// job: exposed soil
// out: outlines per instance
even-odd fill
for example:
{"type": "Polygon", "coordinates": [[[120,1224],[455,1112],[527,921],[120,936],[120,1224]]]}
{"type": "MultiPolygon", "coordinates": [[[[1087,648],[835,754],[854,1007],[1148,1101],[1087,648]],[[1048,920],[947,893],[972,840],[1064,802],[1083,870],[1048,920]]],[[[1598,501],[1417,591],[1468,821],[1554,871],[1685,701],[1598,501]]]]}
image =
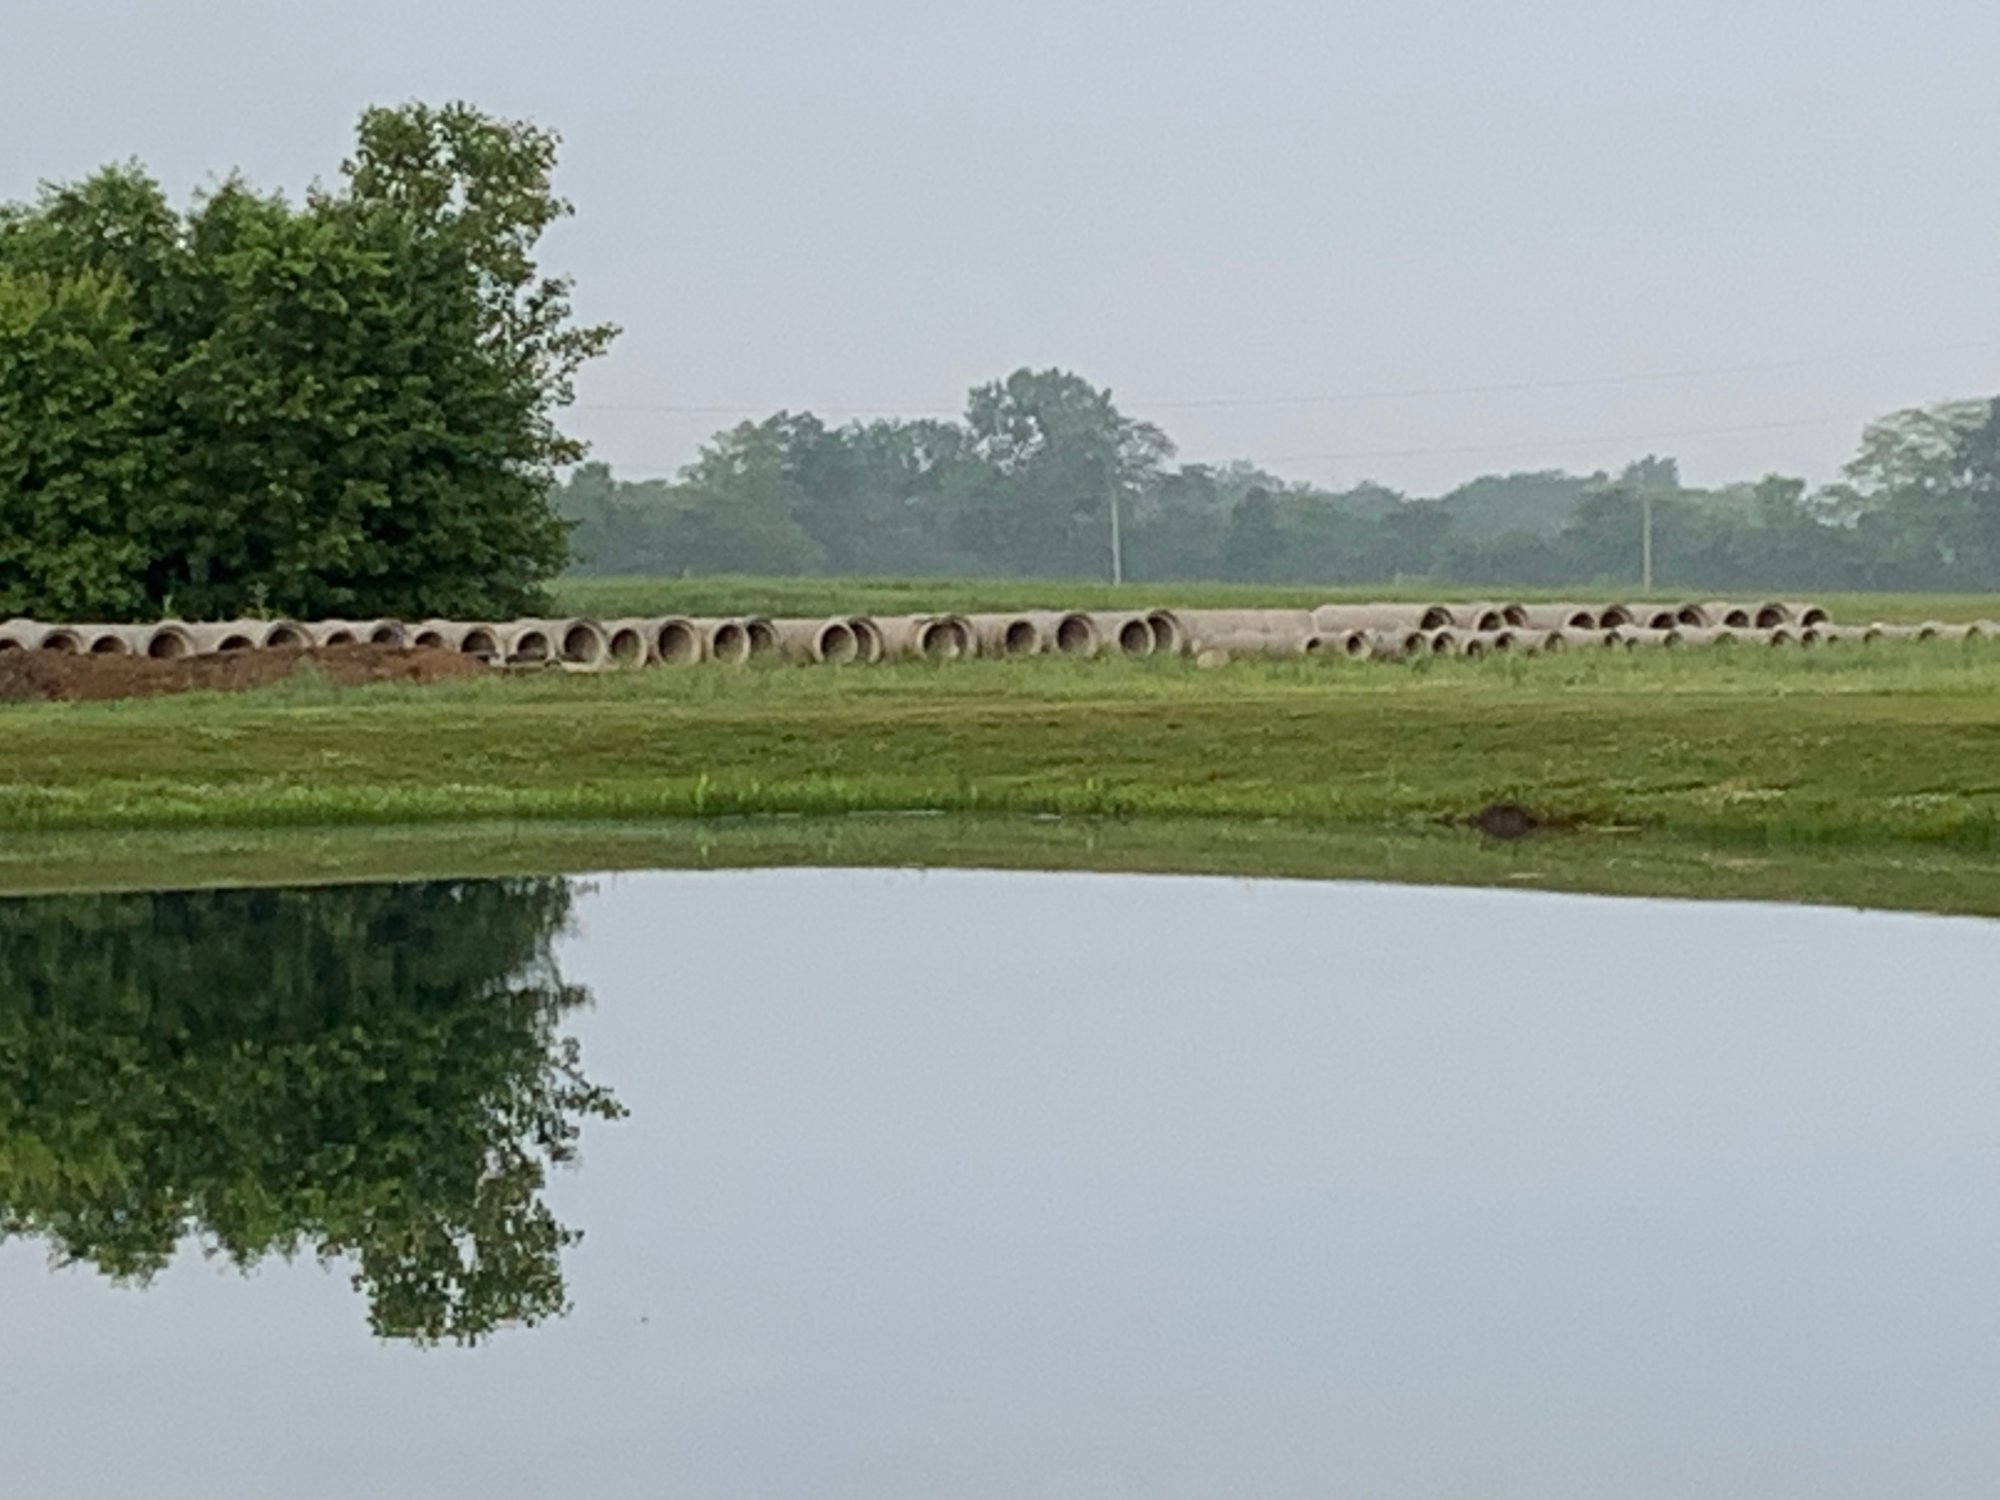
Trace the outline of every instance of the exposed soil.
{"type": "Polygon", "coordinates": [[[1506,840],[1523,838],[1543,826],[1543,820],[1526,808],[1516,803],[1498,802],[1484,807],[1470,819],[1472,825],[1491,838],[1506,840]]]}
{"type": "Polygon", "coordinates": [[[165,660],[131,656],[71,655],[39,650],[0,652],[0,702],[45,701],[98,701],[199,691],[239,691],[281,683],[310,661],[330,682],[343,687],[385,682],[430,683],[482,674],[492,669],[479,659],[446,649],[359,644],[319,648],[271,648],[165,660]]]}

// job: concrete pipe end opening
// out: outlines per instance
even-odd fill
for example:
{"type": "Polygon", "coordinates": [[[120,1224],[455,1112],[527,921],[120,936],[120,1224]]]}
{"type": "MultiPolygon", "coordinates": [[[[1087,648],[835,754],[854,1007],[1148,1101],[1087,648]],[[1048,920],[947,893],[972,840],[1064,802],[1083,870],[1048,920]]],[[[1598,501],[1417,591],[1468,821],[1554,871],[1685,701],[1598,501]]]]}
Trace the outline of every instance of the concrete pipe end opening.
{"type": "Polygon", "coordinates": [[[1469,659],[1477,659],[1482,658],[1488,654],[1488,643],[1480,637],[1475,635],[1463,641],[1459,648],[1459,654],[1469,659]]]}
{"type": "Polygon", "coordinates": [[[1120,652],[1127,657],[1138,658],[1149,657],[1154,653],[1156,642],[1152,628],[1144,618],[1123,621],[1118,629],[1117,642],[1120,652]]]}
{"type": "Polygon", "coordinates": [[[262,643],[265,648],[305,648],[312,644],[311,634],[304,625],[292,621],[277,621],[266,627],[262,643]]]}
{"type": "Polygon", "coordinates": [[[648,649],[645,637],[640,629],[629,626],[622,626],[611,631],[607,643],[607,652],[612,663],[621,668],[631,668],[644,665],[648,658],[648,649]]]}
{"type": "Polygon", "coordinates": [[[83,639],[78,632],[67,627],[56,627],[44,631],[36,643],[37,649],[53,654],[68,655],[82,654],[84,647],[83,639]]]}
{"type": "Polygon", "coordinates": [[[1461,644],[1452,631],[1445,629],[1437,629],[1428,634],[1428,649],[1431,655],[1446,656],[1461,654],[1461,644]]]}
{"type": "Polygon", "coordinates": [[[529,627],[516,632],[509,643],[508,661],[515,664],[536,665],[548,663],[556,658],[555,645],[547,632],[539,627],[529,627]]]}
{"type": "Polygon", "coordinates": [[[713,660],[731,665],[740,665],[748,662],[752,654],[752,646],[749,634],[744,624],[736,621],[725,621],[715,626],[710,636],[708,654],[713,660]]]}
{"type": "Polygon", "coordinates": [[[236,653],[255,649],[256,643],[249,634],[235,631],[222,637],[217,642],[216,649],[217,653],[236,653]]]}
{"type": "Polygon", "coordinates": [[[748,655],[754,658],[769,658],[778,654],[781,647],[780,637],[772,622],[762,617],[747,617],[741,623],[748,647],[748,655]]]}
{"type": "Polygon", "coordinates": [[[1528,612],[1525,606],[1519,603],[1509,602],[1500,606],[1500,612],[1505,626],[1517,629],[1525,627],[1528,623],[1528,612]]]}
{"type": "Polygon", "coordinates": [[[194,644],[192,637],[182,626],[165,624],[155,628],[145,639],[145,653],[150,659],[161,660],[181,659],[193,654],[194,644]]]}
{"type": "Polygon", "coordinates": [[[856,661],[860,653],[859,641],[849,625],[839,620],[829,620],[820,626],[813,639],[813,655],[817,661],[835,664],[846,664],[856,661]]]}
{"type": "Polygon", "coordinates": [[[1004,654],[1011,657],[1023,657],[1037,655],[1041,647],[1040,633],[1032,621],[1025,619],[1016,619],[1007,623],[1001,634],[1001,642],[1004,654]]]}
{"type": "Polygon", "coordinates": [[[564,623],[558,644],[561,658],[566,663],[583,666],[597,666],[602,664],[610,653],[606,632],[593,621],[572,621],[564,623]]]}
{"type": "Polygon", "coordinates": [[[1420,628],[1426,631],[1447,628],[1456,623],[1451,610],[1444,605],[1432,604],[1424,607],[1419,619],[1420,628]]]}
{"type": "Polygon", "coordinates": [[[1598,621],[1600,628],[1608,630],[1631,625],[1634,619],[1632,611],[1623,605],[1608,605],[1599,612],[1598,621]]]}
{"type": "Polygon", "coordinates": [[[490,663],[498,659],[501,653],[500,641],[496,631],[486,626],[475,626],[468,629],[460,640],[460,650],[462,654],[473,656],[490,663]]]}
{"type": "Polygon", "coordinates": [[[1176,655],[1181,654],[1188,648],[1188,637],[1177,616],[1166,610],[1153,610],[1145,616],[1154,637],[1156,650],[1163,653],[1176,655]]]}
{"type": "Polygon", "coordinates": [[[702,657],[702,639],[698,628],[690,621],[683,619],[669,619],[659,624],[654,631],[653,653],[656,660],[670,664],[688,664],[700,661],[702,657]]]}
{"type": "Polygon", "coordinates": [[[1083,613],[1070,613],[1061,617],[1057,624],[1055,635],[1057,649],[1061,654],[1086,656],[1094,654],[1098,646],[1098,632],[1094,623],[1083,613]]]}
{"type": "Polygon", "coordinates": [[[92,632],[87,641],[87,654],[102,656],[127,655],[131,650],[131,645],[123,632],[114,630],[92,632]]]}
{"type": "Polygon", "coordinates": [[[1767,602],[1757,607],[1752,617],[1755,628],[1768,630],[1775,629],[1788,623],[1790,619],[1789,610],[1781,603],[1767,602]]]}
{"type": "Polygon", "coordinates": [[[874,664],[882,661],[887,651],[887,644],[880,626],[872,617],[849,617],[845,622],[854,636],[857,644],[858,660],[868,664],[874,664]]]}
{"type": "Polygon", "coordinates": [[[1705,628],[1709,622],[1707,612],[1698,604],[1684,603],[1674,610],[1676,624],[1693,628],[1705,628]]]}

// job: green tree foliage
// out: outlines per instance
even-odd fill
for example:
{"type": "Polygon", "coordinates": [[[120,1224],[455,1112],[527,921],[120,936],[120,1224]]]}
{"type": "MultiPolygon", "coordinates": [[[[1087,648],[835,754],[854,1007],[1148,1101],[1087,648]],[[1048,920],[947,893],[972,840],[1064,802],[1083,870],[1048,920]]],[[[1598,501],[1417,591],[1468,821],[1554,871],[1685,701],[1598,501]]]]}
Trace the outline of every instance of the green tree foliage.
{"type": "Polygon", "coordinates": [[[540,1200],[549,1167],[573,1160],[581,1120],[621,1113],[611,1095],[584,1079],[576,1045],[559,1028],[588,997],[558,975],[549,946],[571,907],[568,885],[555,879],[293,890],[62,897],[0,902],[0,1234],[45,1237],[57,1259],[143,1283],[189,1238],[247,1268],[270,1255],[349,1260],[378,1335],[414,1340],[474,1342],[503,1325],[533,1324],[566,1308],[560,1253],[578,1238],[540,1200]]]}
{"type": "Polygon", "coordinates": [[[573,325],[567,281],[540,274],[533,253],[544,231],[570,209],[551,189],[557,138],[530,125],[493,120],[464,105],[368,110],[338,182],[293,205],[230,178],[179,212],[137,166],[112,167],[81,183],[46,188],[34,204],[0,207],[0,615],[125,618],[171,609],[195,617],[267,610],[298,614],[486,614],[526,609],[566,557],[565,529],[545,499],[556,469],[583,455],[554,425],[581,365],[608,345],[612,329],[573,325]]]}
{"type": "Polygon", "coordinates": [[[972,391],[966,413],[967,456],[958,474],[959,533],[965,550],[1007,572],[1054,577],[1099,575],[1109,551],[1112,506],[1130,507],[1157,478],[1174,449],[1159,429],[1123,415],[1105,391],[1064,370],[1023,370],[972,391]]]}

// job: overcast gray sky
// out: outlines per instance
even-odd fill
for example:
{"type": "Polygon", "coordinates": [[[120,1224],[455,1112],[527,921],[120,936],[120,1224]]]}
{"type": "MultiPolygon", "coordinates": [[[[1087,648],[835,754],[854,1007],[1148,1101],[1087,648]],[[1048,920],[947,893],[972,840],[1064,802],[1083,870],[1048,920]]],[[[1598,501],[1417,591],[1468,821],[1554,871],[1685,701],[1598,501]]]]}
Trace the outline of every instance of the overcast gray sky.
{"type": "Polygon", "coordinates": [[[135,155],[181,192],[228,168],[293,191],[334,170],[365,104],[458,97],[559,128],[568,141],[562,185],[580,209],[549,255],[579,277],[581,310],[626,326],[617,353],[589,376],[573,424],[621,471],[669,472],[732,414],[684,408],[956,410],[968,385],[1023,363],[1074,367],[1169,429],[1190,461],[1253,457],[1292,477],[1437,490],[1481,470],[1611,466],[1646,448],[1678,453],[1692,480],[1837,469],[1867,417],[1905,404],[2000,390],[2000,203],[1988,171],[2000,127],[2000,8],[1987,0],[1681,0],[1664,7],[1609,0],[1209,0],[964,6],[947,0],[575,0],[563,5],[458,0],[0,0],[0,198],[135,155]]]}

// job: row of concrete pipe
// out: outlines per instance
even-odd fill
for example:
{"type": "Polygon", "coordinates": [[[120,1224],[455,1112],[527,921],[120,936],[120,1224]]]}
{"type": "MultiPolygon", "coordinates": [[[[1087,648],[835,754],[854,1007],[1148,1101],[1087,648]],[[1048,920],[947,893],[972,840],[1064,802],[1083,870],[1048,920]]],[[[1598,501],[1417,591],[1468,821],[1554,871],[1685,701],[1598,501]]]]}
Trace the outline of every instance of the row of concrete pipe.
{"type": "Polygon", "coordinates": [[[129,625],[48,624],[18,619],[0,623],[0,648],[171,659],[244,650],[367,643],[442,648],[509,665],[557,665],[589,669],[781,659],[830,663],[986,657],[1310,656],[1385,658],[1553,650],[1574,646],[1676,646],[1746,641],[1807,646],[1855,641],[2000,635],[2000,624],[1840,627],[1811,602],[1712,602],[1669,605],[1550,603],[1331,604],[1312,609],[1158,609],[1146,611],[1061,611],[778,619],[760,617],[563,618],[484,622],[370,620],[181,622],[129,625]]]}

